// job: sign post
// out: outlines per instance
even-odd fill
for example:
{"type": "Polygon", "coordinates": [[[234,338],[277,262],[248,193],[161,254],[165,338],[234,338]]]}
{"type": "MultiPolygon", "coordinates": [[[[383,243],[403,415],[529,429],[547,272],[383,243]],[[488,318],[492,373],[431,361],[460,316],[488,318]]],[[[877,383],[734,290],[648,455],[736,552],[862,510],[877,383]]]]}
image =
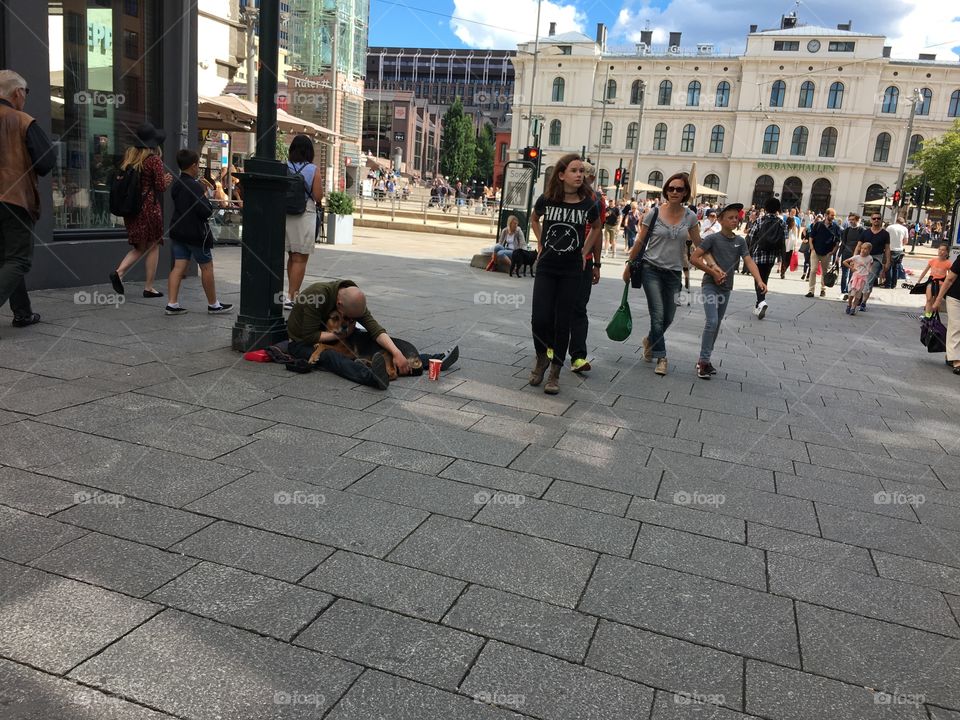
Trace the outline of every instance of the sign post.
{"type": "Polygon", "coordinates": [[[508,161],[504,167],[504,180],[498,214],[497,235],[498,239],[503,228],[507,227],[507,220],[511,214],[518,218],[519,226],[523,229],[525,238],[529,239],[530,216],[533,202],[532,198],[536,182],[536,167],[534,163],[529,161],[508,161]]]}

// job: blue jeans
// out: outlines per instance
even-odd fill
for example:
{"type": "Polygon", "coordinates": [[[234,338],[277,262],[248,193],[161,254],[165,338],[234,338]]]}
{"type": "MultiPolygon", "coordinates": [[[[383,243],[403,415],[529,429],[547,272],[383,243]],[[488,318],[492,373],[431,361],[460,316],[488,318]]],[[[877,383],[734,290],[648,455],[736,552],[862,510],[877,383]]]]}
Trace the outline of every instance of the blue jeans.
{"type": "Polygon", "coordinates": [[[841,255],[841,274],[840,279],[841,291],[844,295],[849,294],[849,283],[852,276],[852,271],[847,266],[842,264],[845,260],[849,259],[852,255],[841,255]]]}
{"type": "Polygon", "coordinates": [[[512,258],[513,250],[509,249],[502,245],[498,243],[493,248],[493,252],[500,258],[505,258],[509,260],[512,258]]]}
{"type": "Polygon", "coordinates": [[[661,268],[644,261],[641,267],[641,280],[646,297],[650,319],[650,330],[647,337],[651,345],[652,356],[656,358],[666,358],[666,350],[664,334],[672,323],[676,312],[676,294],[680,291],[682,284],[682,272],[661,268]]]}
{"type": "Polygon", "coordinates": [[[625,238],[628,249],[632,249],[634,243],[637,235],[637,230],[631,230],[625,227],[624,234],[625,238]]]}
{"type": "Polygon", "coordinates": [[[703,283],[701,290],[706,320],[703,333],[699,358],[703,361],[710,362],[713,348],[719,333],[721,323],[730,298],[731,291],[719,287],[712,283],[703,283]]]}
{"type": "Polygon", "coordinates": [[[900,274],[900,267],[902,264],[904,254],[903,251],[891,252],[891,264],[886,279],[885,287],[890,288],[895,288],[900,274]]]}
{"type": "Polygon", "coordinates": [[[863,302],[865,302],[872,292],[875,286],[875,282],[882,272],[883,268],[883,263],[884,255],[878,256],[871,256],[873,261],[863,292],[864,293],[863,302]]]}

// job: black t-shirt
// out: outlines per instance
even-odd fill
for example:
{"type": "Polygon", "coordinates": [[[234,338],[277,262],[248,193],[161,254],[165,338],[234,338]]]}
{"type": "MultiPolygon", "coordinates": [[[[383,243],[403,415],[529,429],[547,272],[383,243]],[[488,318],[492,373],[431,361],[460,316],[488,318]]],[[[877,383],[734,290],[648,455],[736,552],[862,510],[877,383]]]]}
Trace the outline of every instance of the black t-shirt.
{"type": "Polygon", "coordinates": [[[609,226],[616,226],[620,213],[619,209],[614,205],[612,205],[607,208],[606,213],[605,224],[609,226]]]}
{"type": "Polygon", "coordinates": [[[537,273],[545,270],[563,274],[579,274],[582,270],[582,252],[589,228],[599,217],[599,208],[595,199],[588,197],[576,203],[568,203],[549,201],[541,194],[533,207],[541,225],[541,241],[543,250],[537,261],[537,273]]]}
{"type": "MultiPolygon", "coordinates": [[[[954,281],[946,292],[946,296],[953,298],[960,301],[960,279],[954,281]]],[[[950,272],[960,276],[960,255],[958,255],[952,264],[950,272]]]]}
{"type": "Polygon", "coordinates": [[[871,243],[871,256],[878,256],[884,255],[885,248],[889,246],[890,240],[889,234],[886,229],[881,229],[879,233],[875,233],[870,229],[865,229],[862,234],[861,241],[871,243]]]}

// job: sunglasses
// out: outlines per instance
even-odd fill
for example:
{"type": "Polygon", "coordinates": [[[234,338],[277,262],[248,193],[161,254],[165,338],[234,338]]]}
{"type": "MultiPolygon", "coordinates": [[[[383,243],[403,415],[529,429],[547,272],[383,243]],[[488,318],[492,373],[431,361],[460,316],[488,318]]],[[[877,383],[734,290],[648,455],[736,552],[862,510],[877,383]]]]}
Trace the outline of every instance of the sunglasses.
{"type": "Polygon", "coordinates": [[[678,192],[682,193],[686,192],[686,186],[669,186],[666,188],[666,192],[678,192]]]}
{"type": "Polygon", "coordinates": [[[879,217],[872,217],[870,221],[877,222],[881,221],[881,218],[879,217]]]}

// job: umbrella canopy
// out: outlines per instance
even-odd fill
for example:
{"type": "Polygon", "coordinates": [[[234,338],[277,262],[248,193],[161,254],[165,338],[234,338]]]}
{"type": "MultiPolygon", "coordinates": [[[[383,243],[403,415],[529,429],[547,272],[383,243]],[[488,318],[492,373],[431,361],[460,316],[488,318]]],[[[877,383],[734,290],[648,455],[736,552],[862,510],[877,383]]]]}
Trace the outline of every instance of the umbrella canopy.
{"type": "Polygon", "coordinates": [[[727,194],[715,189],[702,185],[698,184],[696,194],[703,196],[726,197],[727,194]]]}
{"type": "Polygon", "coordinates": [[[660,193],[663,189],[660,187],[654,186],[650,184],[639,181],[634,182],[634,192],[653,192],[660,193]]]}
{"type": "MultiPolygon", "coordinates": [[[[198,101],[198,118],[200,126],[207,129],[239,130],[250,131],[255,129],[257,116],[257,103],[233,95],[223,95],[215,97],[199,96],[198,101]]],[[[323,136],[334,139],[340,136],[330,129],[294,116],[278,108],[277,113],[277,126],[280,131],[295,134],[300,133],[315,136],[323,136]]]]}

